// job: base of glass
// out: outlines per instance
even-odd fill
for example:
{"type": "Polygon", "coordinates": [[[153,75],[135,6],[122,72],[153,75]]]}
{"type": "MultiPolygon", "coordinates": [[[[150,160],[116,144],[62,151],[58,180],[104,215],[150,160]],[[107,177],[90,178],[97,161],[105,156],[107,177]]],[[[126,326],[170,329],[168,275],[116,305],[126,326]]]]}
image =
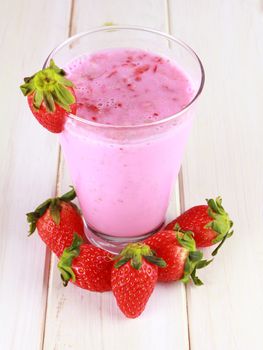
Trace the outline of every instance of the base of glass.
{"type": "Polygon", "coordinates": [[[163,223],[155,229],[145,234],[138,236],[127,237],[111,236],[108,235],[97,231],[86,224],[85,220],[84,219],[85,228],[85,232],[86,236],[90,243],[98,247],[108,251],[114,254],[118,254],[128,243],[143,241],[157,232],[164,226],[164,223],[163,223]]]}

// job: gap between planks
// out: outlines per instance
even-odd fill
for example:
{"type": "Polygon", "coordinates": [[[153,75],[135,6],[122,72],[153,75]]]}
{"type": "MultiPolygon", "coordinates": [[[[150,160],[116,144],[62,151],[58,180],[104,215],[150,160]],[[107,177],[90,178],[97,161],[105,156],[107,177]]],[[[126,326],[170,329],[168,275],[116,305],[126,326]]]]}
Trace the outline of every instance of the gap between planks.
{"type": "MultiPolygon", "coordinates": [[[[178,210],[179,214],[180,214],[185,211],[185,202],[184,191],[183,170],[181,166],[179,173],[177,181],[176,189],[175,193],[176,199],[176,203],[178,207],[178,210]]],[[[186,285],[184,285],[185,308],[186,312],[187,325],[188,347],[189,350],[191,350],[191,335],[189,317],[188,293],[188,289],[186,285]]],[[[171,10],[170,1],[172,0],[165,0],[166,26],[168,34],[172,35],[171,22],[171,10]]]]}
{"type": "MultiPolygon", "coordinates": [[[[50,291],[51,277],[52,277],[50,271],[55,258],[53,253],[46,249],[45,262],[45,266],[43,284],[44,293],[43,299],[44,297],[44,306],[42,326],[42,333],[41,338],[40,349],[43,350],[45,346],[45,338],[46,328],[47,312],[49,296],[50,291]]],[[[61,181],[63,169],[63,160],[60,143],[58,146],[58,153],[57,166],[54,195],[56,196],[60,195],[61,181]]],[[[76,6],[75,0],[71,0],[70,9],[69,20],[68,33],[68,37],[73,35],[75,31],[75,4],[76,6]]]]}
{"type": "MultiPolygon", "coordinates": [[[[42,326],[42,332],[40,345],[40,349],[42,350],[44,349],[45,337],[46,325],[47,311],[49,295],[49,290],[51,275],[50,273],[52,264],[53,264],[54,256],[50,251],[48,248],[46,248],[45,261],[44,275],[43,284],[43,290],[44,306],[42,326]]],[[[56,175],[55,188],[54,195],[55,197],[59,195],[60,189],[61,178],[62,170],[62,163],[61,148],[59,144],[58,147],[57,169],[56,175]]]]}

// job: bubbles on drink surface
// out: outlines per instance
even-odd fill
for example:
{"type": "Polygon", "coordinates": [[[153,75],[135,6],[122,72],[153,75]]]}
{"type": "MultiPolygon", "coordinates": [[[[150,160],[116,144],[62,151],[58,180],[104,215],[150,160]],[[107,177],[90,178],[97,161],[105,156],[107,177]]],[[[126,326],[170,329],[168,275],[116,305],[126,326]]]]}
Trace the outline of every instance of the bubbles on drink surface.
{"type": "Polygon", "coordinates": [[[192,100],[194,93],[194,89],[186,76],[177,65],[168,59],[149,52],[137,49],[111,49],[91,54],[87,54],[77,58],[65,67],[69,79],[74,82],[78,105],[77,116],[100,123],[114,125],[125,125],[148,124],[172,115],[183,109],[192,100]]]}

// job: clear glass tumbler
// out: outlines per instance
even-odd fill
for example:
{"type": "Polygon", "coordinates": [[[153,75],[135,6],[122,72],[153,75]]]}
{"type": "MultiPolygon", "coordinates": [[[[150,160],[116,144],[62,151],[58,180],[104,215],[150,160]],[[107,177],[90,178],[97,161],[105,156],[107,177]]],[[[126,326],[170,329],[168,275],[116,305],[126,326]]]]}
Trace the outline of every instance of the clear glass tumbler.
{"type": "Polygon", "coordinates": [[[63,67],[75,57],[105,49],[114,48],[133,48],[146,50],[167,57],[172,60],[187,74],[193,85],[195,93],[190,103],[179,112],[161,120],[146,124],[126,126],[102,124],[90,121],[71,114],[67,120],[64,131],[59,136],[63,154],[66,160],[78,198],[85,222],[88,239],[95,244],[111,251],[115,251],[121,248],[124,244],[144,239],[158,230],[164,223],[172,189],[180,168],[184,149],[189,135],[195,110],[196,101],[202,90],[204,83],[204,72],[202,64],[195,52],[183,42],[167,34],[151,29],[134,26],[114,26],[98,28],[71,37],[52,51],[45,62],[44,67],[48,65],[51,58],[55,60],[56,64],[63,67]]]}

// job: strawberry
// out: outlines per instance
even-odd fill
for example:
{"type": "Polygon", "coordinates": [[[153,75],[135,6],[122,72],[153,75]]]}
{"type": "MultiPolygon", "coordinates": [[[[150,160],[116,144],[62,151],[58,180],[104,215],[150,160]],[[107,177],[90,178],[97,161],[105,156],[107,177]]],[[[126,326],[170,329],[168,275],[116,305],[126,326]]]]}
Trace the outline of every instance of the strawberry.
{"type": "Polygon", "coordinates": [[[83,220],[76,205],[70,202],[77,196],[73,187],[69,192],[60,197],[54,198],[50,198],[36,208],[35,211],[27,214],[27,220],[30,224],[29,235],[31,235],[35,230],[37,228],[39,235],[49,248],[51,250],[59,257],[60,257],[66,247],[71,246],[73,239],[73,233],[76,232],[85,239],[83,220]]]}
{"type": "Polygon", "coordinates": [[[136,318],[142,313],[145,308],[147,302],[153,291],[158,278],[158,267],[166,266],[164,260],[155,256],[154,252],[146,244],[138,243],[131,243],[126,246],[117,257],[117,261],[112,269],[111,280],[112,290],[117,301],[117,303],[122,312],[129,318],[136,318]]]}
{"type": "Polygon", "coordinates": [[[214,201],[214,199],[205,200],[207,201],[207,205],[201,205],[193,207],[188,210],[166,226],[167,230],[173,229],[177,223],[182,229],[187,231],[189,230],[193,232],[197,247],[207,247],[217,243],[221,242],[218,247],[214,250],[212,254],[213,256],[217,254],[219,248],[221,247],[225,240],[233,234],[232,228],[233,224],[228,214],[224,209],[222,205],[222,201],[221,197],[217,197],[214,201]]]}
{"type": "Polygon", "coordinates": [[[22,93],[27,96],[30,109],[40,124],[53,133],[59,133],[64,129],[64,125],[66,118],[69,113],[76,113],[76,106],[75,102],[76,100],[73,88],[73,83],[69,80],[65,78],[66,74],[64,70],[55,65],[54,61],[50,60],[50,66],[38,72],[32,76],[24,78],[24,84],[20,86],[22,93]]]}
{"type": "Polygon", "coordinates": [[[82,288],[92,291],[103,292],[111,290],[111,271],[113,263],[113,255],[100,248],[87,244],[82,244],[83,242],[82,238],[78,235],[74,234],[73,242],[71,246],[65,249],[58,264],[58,268],[60,271],[64,286],[66,286],[69,281],[82,288]]]}
{"type": "Polygon", "coordinates": [[[170,230],[166,230],[160,231],[146,240],[145,243],[151,247],[151,249],[155,251],[157,255],[162,257],[165,261],[167,265],[165,268],[159,269],[158,277],[158,281],[167,282],[180,280],[185,283],[187,283],[191,280],[197,285],[203,285],[202,281],[196,276],[196,270],[205,267],[212,261],[202,260],[204,254],[200,251],[196,250],[196,246],[191,231],[182,231],[179,226],[176,226],[176,231],[170,230]]]}

